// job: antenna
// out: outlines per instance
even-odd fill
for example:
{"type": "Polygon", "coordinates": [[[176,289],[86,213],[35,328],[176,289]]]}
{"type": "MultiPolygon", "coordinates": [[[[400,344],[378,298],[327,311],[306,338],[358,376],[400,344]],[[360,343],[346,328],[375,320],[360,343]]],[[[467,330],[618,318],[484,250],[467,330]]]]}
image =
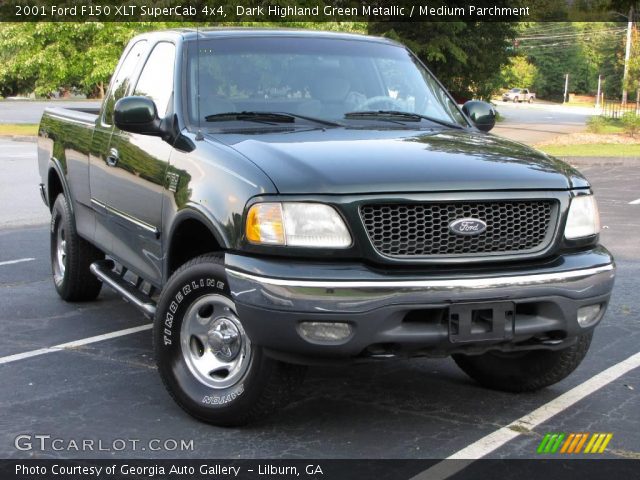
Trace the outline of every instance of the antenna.
{"type": "Polygon", "coordinates": [[[204,138],[201,128],[200,97],[200,55],[199,40],[200,36],[199,31],[199,27],[200,26],[196,25],[196,79],[196,102],[197,124],[197,132],[195,138],[196,141],[202,141],[204,138]]]}

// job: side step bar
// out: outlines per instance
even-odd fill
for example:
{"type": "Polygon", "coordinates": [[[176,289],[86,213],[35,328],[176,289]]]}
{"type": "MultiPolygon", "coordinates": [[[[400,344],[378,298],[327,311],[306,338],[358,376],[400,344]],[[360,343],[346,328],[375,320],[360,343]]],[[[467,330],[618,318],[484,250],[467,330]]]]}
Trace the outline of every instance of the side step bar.
{"type": "Polygon", "coordinates": [[[147,296],[130,283],[122,278],[122,276],[113,271],[114,266],[114,262],[110,260],[103,260],[92,263],[89,270],[101,281],[122,296],[124,300],[135,306],[148,318],[153,319],[156,311],[156,304],[147,296]]]}

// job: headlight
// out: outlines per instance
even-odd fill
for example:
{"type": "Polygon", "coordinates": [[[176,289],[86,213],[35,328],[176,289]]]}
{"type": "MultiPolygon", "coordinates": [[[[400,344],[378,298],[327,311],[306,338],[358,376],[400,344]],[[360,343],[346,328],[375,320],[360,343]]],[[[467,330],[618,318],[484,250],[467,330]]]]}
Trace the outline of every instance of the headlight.
{"type": "Polygon", "coordinates": [[[335,209],[327,205],[316,203],[288,202],[281,203],[259,203],[252,206],[248,212],[245,231],[248,241],[255,244],[281,245],[305,247],[334,248],[345,248],[350,246],[352,242],[351,237],[344,222],[335,209]]]}
{"type": "Polygon", "coordinates": [[[570,239],[576,239],[595,235],[599,233],[600,229],[600,222],[598,209],[595,199],[593,195],[583,195],[574,197],[571,201],[565,228],[565,238],[570,239]]]}

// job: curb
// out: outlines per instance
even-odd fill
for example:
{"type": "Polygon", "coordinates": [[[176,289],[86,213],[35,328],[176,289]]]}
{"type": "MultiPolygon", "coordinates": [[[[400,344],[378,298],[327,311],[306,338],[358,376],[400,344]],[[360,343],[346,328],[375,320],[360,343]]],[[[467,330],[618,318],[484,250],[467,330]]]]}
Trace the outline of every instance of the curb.
{"type": "Polygon", "coordinates": [[[38,137],[37,136],[19,135],[0,135],[0,139],[7,139],[20,142],[36,142],[38,137]]]}
{"type": "Polygon", "coordinates": [[[573,166],[640,166],[640,157],[557,157],[573,166]]]}

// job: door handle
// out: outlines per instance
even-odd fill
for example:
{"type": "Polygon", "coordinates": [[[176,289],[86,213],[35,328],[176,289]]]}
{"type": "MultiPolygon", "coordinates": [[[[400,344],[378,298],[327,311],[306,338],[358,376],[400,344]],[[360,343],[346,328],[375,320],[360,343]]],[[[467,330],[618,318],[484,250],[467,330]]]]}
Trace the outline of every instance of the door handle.
{"type": "Polygon", "coordinates": [[[109,152],[109,154],[106,158],[106,162],[108,166],[112,166],[112,167],[116,166],[119,160],[119,153],[117,149],[113,148],[111,148],[109,152]]]}

